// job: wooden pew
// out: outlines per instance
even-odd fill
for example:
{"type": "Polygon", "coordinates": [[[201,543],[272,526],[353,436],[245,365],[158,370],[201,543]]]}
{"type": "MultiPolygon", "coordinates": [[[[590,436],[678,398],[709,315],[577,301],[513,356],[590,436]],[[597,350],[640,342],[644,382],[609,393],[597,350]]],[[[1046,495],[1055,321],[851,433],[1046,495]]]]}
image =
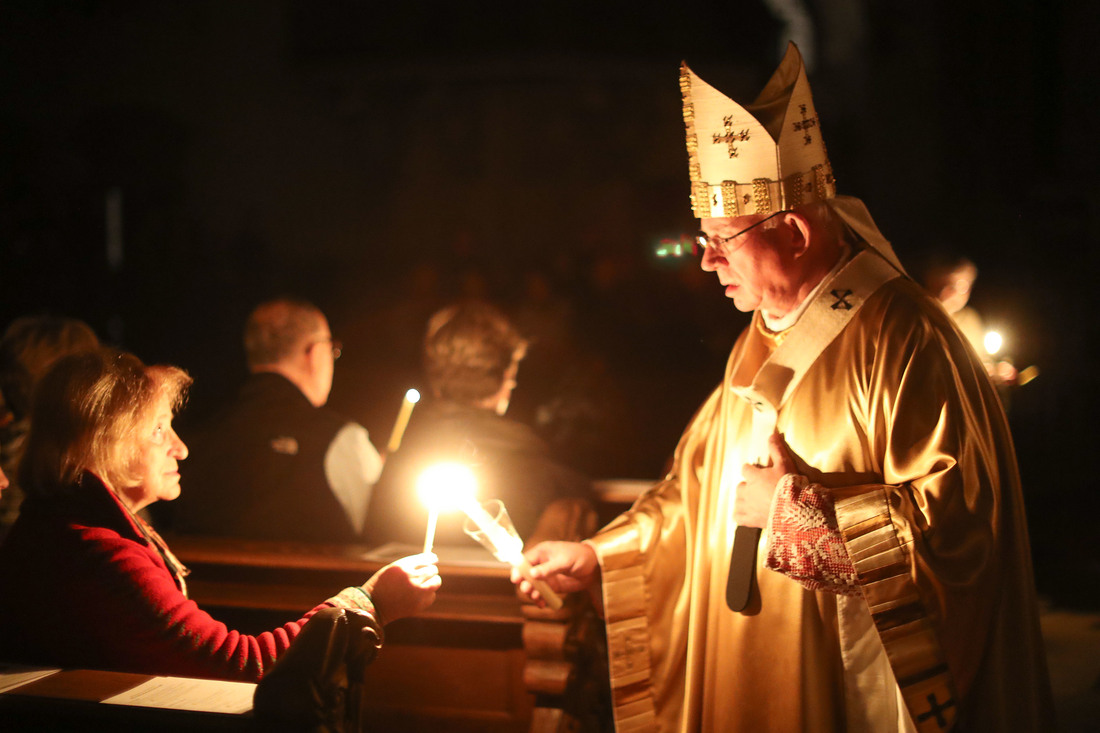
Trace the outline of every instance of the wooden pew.
{"type": "MultiPolygon", "coordinates": [[[[524,619],[505,566],[488,562],[480,565],[440,562],[444,585],[435,604],[422,615],[388,625],[385,647],[367,673],[369,683],[366,704],[379,729],[410,730],[528,731],[534,702],[523,686],[524,653],[522,635],[524,619]]],[[[179,559],[193,571],[187,580],[192,599],[234,628],[254,634],[298,617],[301,613],[347,586],[361,584],[387,561],[368,557],[369,548],[361,546],[332,546],[175,536],[167,540],[179,559]]]]}
{"type": "MultiPolygon", "coordinates": [[[[505,565],[493,562],[471,563],[450,557],[447,548],[437,548],[443,585],[434,605],[417,617],[388,625],[386,645],[367,673],[371,683],[366,703],[380,730],[524,733],[568,733],[606,730],[609,723],[606,658],[602,624],[584,593],[571,596],[560,612],[520,603],[505,565]]],[[[233,628],[256,634],[290,620],[346,586],[360,584],[387,562],[366,546],[318,545],[175,536],[168,537],[170,547],[192,572],[188,579],[191,598],[233,628]]],[[[597,483],[600,522],[626,508],[648,482],[613,481],[597,483]]],[[[596,517],[577,518],[566,513],[558,520],[540,524],[541,537],[573,539],[589,535],[595,528],[596,517]]]]}
{"type": "Polygon", "coordinates": [[[256,728],[251,709],[251,697],[254,685],[244,683],[186,679],[94,670],[68,669],[52,672],[47,676],[0,693],[0,731],[125,731],[152,730],[176,733],[224,731],[228,733],[252,733],[256,728]],[[147,683],[156,685],[159,694],[144,693],[142,700],[113,703],[104,702],[139,689],[147,683]],[[208,700],[228,694],[236,708],[231,712],[212,704],[208,700]],[[200,699],[196,699],[192,686],[199,686],[200,699]]]}
{"type": "MultiPolygon", "coordinates": [[[[474,565],[448,559],[448,548],[437,548],[443,585],[435,604],[419,616],[389,624],[385,647],[368,671],[367,709],[380,730],[512,732],[580,730],[553,725],[571,725],[557,707],[576,682],[574,658],[578,656],[576,601],[558,613],[522,606],[509,579],[509,569],[484,553],[485,563],[474,565]]],[[[167,540],[179,559],[193,571],[187,580],[191,598],[233,628],[255,634],[299,617],[301,613],[348,585],[361,584],[386,562],[368,557],[369,548],[357,546],[328,546],[175,536],[167,540]]]]}

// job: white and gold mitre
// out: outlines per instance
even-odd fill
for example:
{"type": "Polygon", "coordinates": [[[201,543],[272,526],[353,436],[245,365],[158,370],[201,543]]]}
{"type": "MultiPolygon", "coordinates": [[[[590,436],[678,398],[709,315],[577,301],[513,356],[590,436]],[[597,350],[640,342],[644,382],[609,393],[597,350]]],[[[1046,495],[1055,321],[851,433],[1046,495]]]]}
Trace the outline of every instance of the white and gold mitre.
{"type": "Polygon", "coordinates": [[[735,217],[753,214],[768,214],[814,201],[832,199],[837,194],[802,58],[797,48],[792,42],[779,66],[755,101],[744,108],[702,80],[683,62],[680,76],[694,214],[699,218],[735,217]]]}

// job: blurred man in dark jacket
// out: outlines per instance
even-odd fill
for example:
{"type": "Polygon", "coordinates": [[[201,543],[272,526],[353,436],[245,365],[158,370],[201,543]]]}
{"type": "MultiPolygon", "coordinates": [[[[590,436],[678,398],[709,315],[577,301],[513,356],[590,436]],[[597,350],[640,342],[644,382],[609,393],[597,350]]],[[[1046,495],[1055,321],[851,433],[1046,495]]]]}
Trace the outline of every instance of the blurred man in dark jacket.
{"type": "Polygon", "coordinates": [[[323,542],[356,541],[362,532],[371,492],[383,465],[364,428],[325,406],[331,389],[335,361],[340,354],[340,343],[334,340],[326,318],[317,307],[304,301],[280,299],[260,304],[247,319],[244,342],[250,373],[236,400],[190,439],[196,457],[184,469],[183,480],[188,488],[175,510],[174,526],[177,531],[202,535],[323,542]]]}

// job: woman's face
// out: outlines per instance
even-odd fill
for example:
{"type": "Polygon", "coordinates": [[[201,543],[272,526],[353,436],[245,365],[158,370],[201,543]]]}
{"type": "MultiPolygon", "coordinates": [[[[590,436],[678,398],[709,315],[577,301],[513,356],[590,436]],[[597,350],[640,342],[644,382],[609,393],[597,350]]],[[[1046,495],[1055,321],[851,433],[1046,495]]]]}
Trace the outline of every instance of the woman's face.
{"type": "Polygon", "coordinates": [[[188,449],[172,428],[172,410],[167,395],[158,401],[152,422],[146,424],[139,438],[141,442],[139,449],[137,471],[141,484],[122,490],[131,508],[134,513],[158,500],[171,501],[180,495],[180,476],[177,463],[188,456],[188,449]]]}

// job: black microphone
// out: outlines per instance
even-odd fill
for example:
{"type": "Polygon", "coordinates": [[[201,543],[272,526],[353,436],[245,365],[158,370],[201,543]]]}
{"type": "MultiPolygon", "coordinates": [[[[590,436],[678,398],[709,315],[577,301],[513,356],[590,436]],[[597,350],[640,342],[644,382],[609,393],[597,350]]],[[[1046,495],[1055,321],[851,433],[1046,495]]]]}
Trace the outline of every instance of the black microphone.
{"type": "Polygon", "coordinates": [[[760,538],[761,528],[742,526],[736,526],[726,590],[726,603],[733,612],[740,612],[748,605],[755,577],[756,554],[760,538]]]}

